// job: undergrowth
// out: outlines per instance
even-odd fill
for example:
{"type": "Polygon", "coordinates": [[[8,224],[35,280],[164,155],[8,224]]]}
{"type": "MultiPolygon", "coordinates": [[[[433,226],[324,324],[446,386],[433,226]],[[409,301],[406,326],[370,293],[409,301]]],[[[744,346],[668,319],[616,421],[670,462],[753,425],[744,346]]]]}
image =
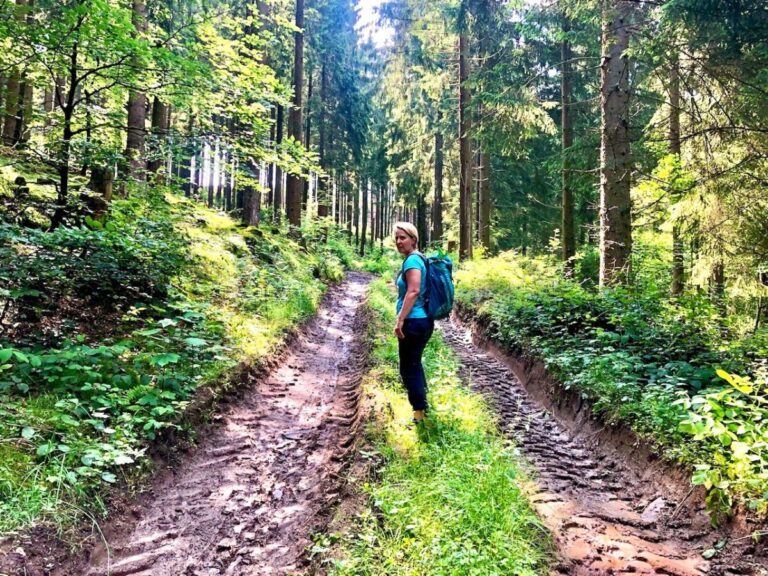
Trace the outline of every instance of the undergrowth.
{"type": "Polygon", "coordinates": [[[563,279],[561,271],[551,258],[524,258],[509,252],[496,258],[467,263],[458,274],[457,298],[460,306],[486,326],[491,337],[512,351],[538,356],[566,389],[578,390],[607,422],[623,422],[670,457],[694,467],[693,481],[709,489],[708,505],[715,518],[732,510],[734,496],[744,499],[752,509],[763,515],[768,507],[768,410],[764,394],[766,390],[765,359],[768,355],[768,336],[765,332],[738,337],[706,297],[693,295],[674,301],[666,296],[667,285],[647,279],[642,286],[597,291],[594,287],[563,279]]]}
{"type": "Polygon", "coordinates": [[[363,384],[373,400],[376,418],[367,431],[374,450],[364,455],[384,461],[375,482],[359,486],[368,497],[368,504],[352,521],[345,533],[318,535],[313,553],[322,555],[331,575],[392,575],[533,575],[545,573],[548,562],[549,535],[532,512],[524,491],[526,479],[516,464],[517,451],[497,434],[495,424],[482,400],[459,381],[457,361],[436,332],[427,348],[424,359],[429,382],[431,411],[425,426],[410,425],[410,408],[397,371],[397,344],[390,330],[394,324],[393,296],[387,283],[380,280],[371,285],[368,302],[374,319],[369,326],[369,337],[375,342],[373,353],[375,365],[363,384]]]}
{"type": "MultiPolygon", "coordinates": [[[[234,219],[162,189],[113,201],[107,224],[90,221],[88,226],[62,228],[52,233],[11,223],[0,224],[0,522],[0,535],[46,521],[62,527],[85,514],[102,513],[105,486],[132,477],[145,462],[147,448],[163,430],[175,427],[198,388],[224,381],[239,362],[253,363],[269,355],[289,332],[315,312],[328,282],[340,281],[345,267],[360,266],[345,238],[312,226],[305,228],[301,244],[290,239],[281,226],[243,229],[234,219]]],[[[373,268],[381,265],[381,257],[368,263],[373,268]]]]}

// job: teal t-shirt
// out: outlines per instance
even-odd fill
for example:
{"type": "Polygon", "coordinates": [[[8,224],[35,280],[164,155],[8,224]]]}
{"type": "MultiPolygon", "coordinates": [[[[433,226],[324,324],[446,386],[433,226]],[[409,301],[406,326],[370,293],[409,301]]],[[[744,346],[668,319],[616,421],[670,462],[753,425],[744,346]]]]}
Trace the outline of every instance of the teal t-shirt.
{"type": "Polygon", "coordinates": [[[403,305],[405,295],[407,291],[407,284],[404,273],[411,269],[417,269],[421,270],[421,284],[419,297],[417,299],[407,318],[427,318],[428,315],[424,307],[424,297],[427,275],[425,263],[421,256],[415,253],[413,253],[406,258],[402,269],[402,273],[398,275],[397,282],[398,296],[395,313],[399,315],[403,305]]]}

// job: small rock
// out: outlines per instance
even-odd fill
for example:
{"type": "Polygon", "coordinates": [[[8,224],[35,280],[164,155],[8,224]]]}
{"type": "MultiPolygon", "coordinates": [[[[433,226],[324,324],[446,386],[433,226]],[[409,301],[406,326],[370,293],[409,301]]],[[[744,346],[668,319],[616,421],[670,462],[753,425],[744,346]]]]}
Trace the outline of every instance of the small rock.
{"type": "Polygon", "coordinates": [[[25,558],[26,556],[26,554],[23,548],[21,547],[19,547],[14,550],[14,553],[17,555],[25,558]]]}
{"type": "Polygon", "coordinates": [[[646,506],[641,515],[642,520],[651,523],[655,523],[658,519],[661,513],[667,505],[666,499],[659,497],[646,506]]]}
{"type": "Polygon", "coordinates": [[[223,538],[217,545],[217,550],[228,550],[233,548],[238,544],[234,538],[223,538]]]}

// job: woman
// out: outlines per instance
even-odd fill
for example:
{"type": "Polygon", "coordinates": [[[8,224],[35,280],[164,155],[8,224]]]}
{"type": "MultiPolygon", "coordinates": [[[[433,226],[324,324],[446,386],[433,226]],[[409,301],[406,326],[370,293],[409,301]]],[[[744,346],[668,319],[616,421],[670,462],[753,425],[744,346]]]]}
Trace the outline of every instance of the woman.
{"type": "Polygon", "coordinates": [[[418,231],[412,224],[403,222],[395,223],[395,242],[397,249],[404,257],[402,270],[397,279],[398,298],[396,306],[397,320],[394,331],[398,339],[399,349],[400,375],[408,392],[409,400],[413,409],[414,421],[418,423],[424,419],[427,409],[427,386],[422,361],[422,354],[434,330],[434,321],[428,317],[425,307],[424,296],[427,272],[424,258],[418,251],[418,231]]]}

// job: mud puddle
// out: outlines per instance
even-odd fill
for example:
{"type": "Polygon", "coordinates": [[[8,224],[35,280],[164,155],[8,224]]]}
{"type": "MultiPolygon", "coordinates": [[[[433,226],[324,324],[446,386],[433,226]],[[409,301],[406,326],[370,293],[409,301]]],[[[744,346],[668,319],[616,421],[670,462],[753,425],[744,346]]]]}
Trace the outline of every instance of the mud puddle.
{"type": "Polygon", "coordinates": [[[678,576],[749,574],[767,574],[751,563],[716,558],[710,563],[702,557],[702,551],[712,547],[719,537],[711,528],[704,510],[689,510],[677,505],[686,495],[670,494],[669,485],[653,474],[643,474],[583,435],[572,434],[543,407],[534,402],[510,369],[493,355],[473,344],[470,332],[458,323],[443,322],[441,328],[444,338],[456,352],[462,362],[462,377],[486,397],[497,412],[502,430],[515,440],[521,451],[534,468],[539,491],[531,499],[539,516],[554,535],[559,556],[556,573],[577,576],[636,574],[660,574],[678,576]]]}
{"type": "Polygon", "coordinates": [[[362,303],[369,276],[352,272],[342,285],[331,289],[318,313],[270,375],[252,384],[240,400],[225,408],[195,448],[178,467],[159,476],[135,505],[104,527],[105,543],[91,549],[87,559],[54,569],[54,576],[185,576],[301,574],[312,531],[322,528],[328,510],[337,500],[338,475],[359,428],[359,384],[365,361],[362,303]]]}

